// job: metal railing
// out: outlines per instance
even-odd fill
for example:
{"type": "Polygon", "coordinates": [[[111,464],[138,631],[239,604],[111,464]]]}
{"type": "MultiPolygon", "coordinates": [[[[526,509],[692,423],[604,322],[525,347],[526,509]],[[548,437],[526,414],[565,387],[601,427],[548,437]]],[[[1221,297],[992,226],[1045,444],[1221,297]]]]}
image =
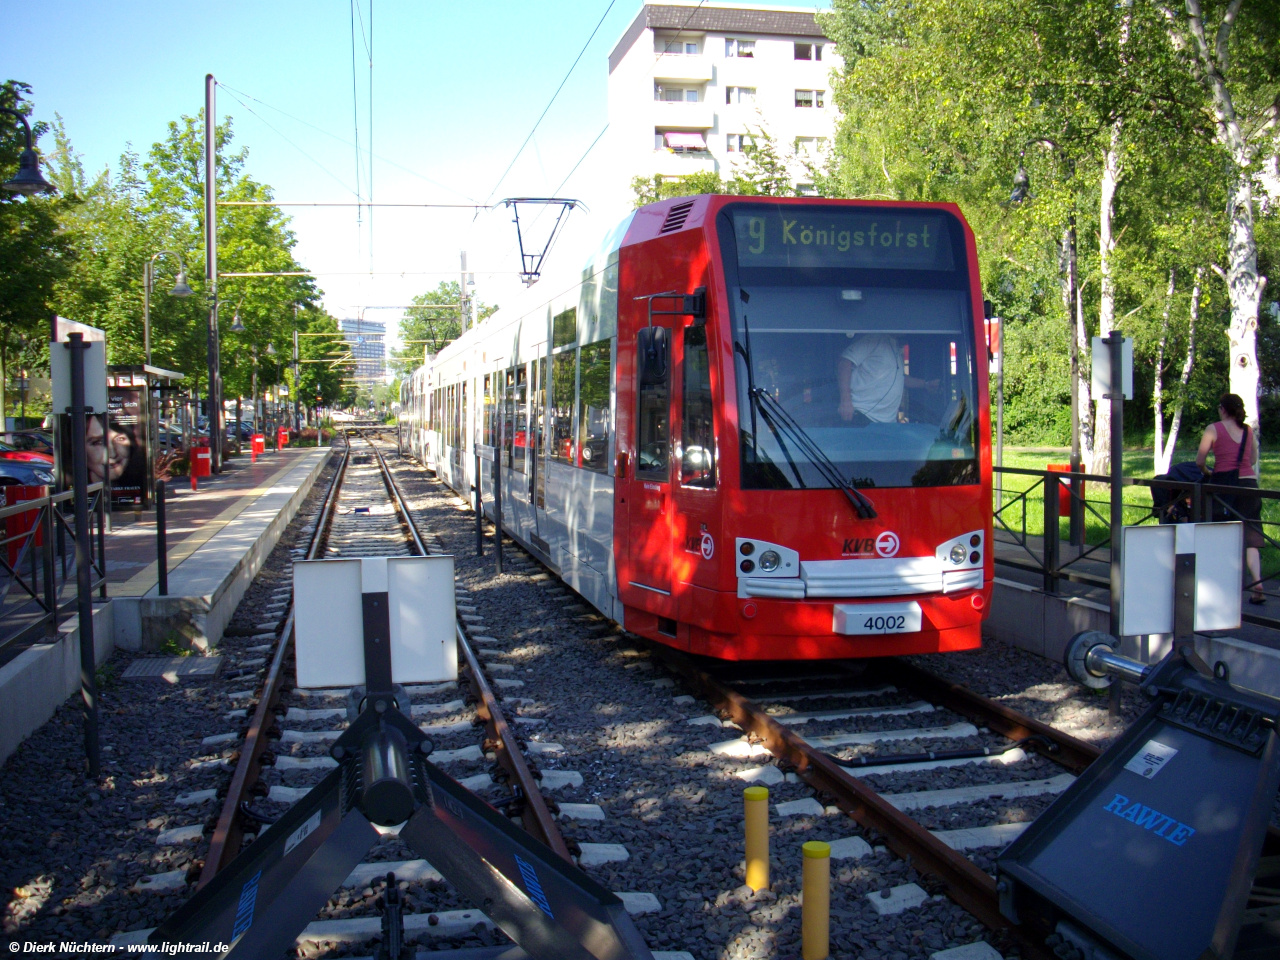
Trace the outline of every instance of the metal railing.
{"type": "MultiPolygon", "coordinates": [[[[75,612],[77,601],[75,559],[76,533],[72,491],[68,491],[0,507],[0,655],[10,652],[12,647],[56,636],[62,619],[75,612]]],[[[105,554],[106,504],[104,484],[96,483],[88,486],[89,504],[91,586],[103,600],[107,597],[105,554]]]]}
{"type": "MultiPolygon", "coordinates": [[[[1063,581],[1110,590],[1109,573],[1089,570],[1090,564],[1110,565],[1110,496],[1112,479],[1107,476],[996,466],[1004,481],[995,493],[994,516],[995,564],[1039,575],[1044,593],[1059,594],[1063,581]],[[1072,511],[1078,519],[1064,539],[1062,523],[1072,511]],[[1025,489],[1016,489],[1008,482],[1014,477],[1031,478],[1025,489]],[[1001,556],[999,545],[1015,547],[1001,556]],[[1099,492],[1093,499],[1088,496],[1089,487],[1099,492]],[[1062,500],[1067,501],[1071,509],[1064,511],[1062,500]]],[[[1243,622],[1280,629],[1280,518],[1280,504],[1268,511],[1267,504],[1280,500],[1280,491],[1152,478],[1123,477],[1123,487],[1168,491],[1168,502],[1162,511],[1149,492],[1145,502],[1124,502],[1123,509],[1125,525],[1181,521],[1238,520],[1255,525],[1262,534],[1260,579],[1246,578],[1242,591],[1260,590],[1266,601],[1256,612],[1247,609],[1242,615],[1243,622]],[[1243,497],[1258,497],[1263,503],[1260,521],[1245,520],[1237,503],[1243,497]]]]}

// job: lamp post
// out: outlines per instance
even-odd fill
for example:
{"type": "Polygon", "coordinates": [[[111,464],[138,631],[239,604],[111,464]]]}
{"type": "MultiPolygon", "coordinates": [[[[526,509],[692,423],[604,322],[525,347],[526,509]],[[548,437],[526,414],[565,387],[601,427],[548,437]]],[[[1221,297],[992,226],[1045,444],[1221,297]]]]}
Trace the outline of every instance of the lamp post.
{"type": "Polygon", "coordinates": [[[151,256],[144,266],[144,342],[145,362],[149,367],[152,362],[150,327],[150,303],[155,277],[155,261],[162,256],[172,256],[179,261],[179,269],[173,289],[168,293],[172,296],[183,298],[191,296],[193,292],[187,281],[185,265],[180,255],[172,251],[162,250],[151,256]]]}
{"type": "MultiPolygon", "coordinates": [[[[47,192],[55,192],[55,188],[45,180],[40,171],[38,158],[33,148],[33,139],[30,126],[25,116],[19,111],[0,106],[0,112],[18,119],[22,124],[25,136],[25,147],[20,156],[18,171],[14,176],[0,185],[6,190],[26,196],[47,192]]],[[[0,427],[4,426],[6,422],[4,418],[5,398],[3,363],[0,359],[0,427]]]]}
{"type": "Polygon", "coordinates": [[[25,137],[25,147],[20,156],[18,172],[12,178],[0,185],[6,190],[28,196],[44,192],[55,192],[56,188],[45,180],[40,171],[38,158],[33,148],[33,139],[29,122],[21,112],[0,106],[0,112],[17,118],[23,126],[25,137]]]}

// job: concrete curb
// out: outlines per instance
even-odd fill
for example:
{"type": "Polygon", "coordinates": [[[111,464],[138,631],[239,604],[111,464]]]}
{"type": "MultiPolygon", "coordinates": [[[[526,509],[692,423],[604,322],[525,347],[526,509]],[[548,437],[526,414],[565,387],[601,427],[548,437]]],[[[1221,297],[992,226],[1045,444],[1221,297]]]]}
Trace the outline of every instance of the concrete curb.
{"type": "Polygon", "coordinates": [[[154,587],[142,598],[116,598],[115,641],[120,648],[131,650],[156,650],[175,633],[196,649],[206,650],[217,645],[238,603],[305,498],[330,455],[330,448],[320,448],[307,454],[288,473],[169,573],[169,596],[159,597],[154,587]]]}
{"type": "MultiPolygon", "coordinates": [[[[49,720],[59,705],[80,690],[80,651],[79,618],[73,614],[60,626],[58,639],[52,643],[34,644],[0,669],[0,762],[7,760],[25,738],[49,720]]],[[[96,663],[102,664],[113,652],[113,625],[114,601],[93,604],[93,630],[96,663]]]]}

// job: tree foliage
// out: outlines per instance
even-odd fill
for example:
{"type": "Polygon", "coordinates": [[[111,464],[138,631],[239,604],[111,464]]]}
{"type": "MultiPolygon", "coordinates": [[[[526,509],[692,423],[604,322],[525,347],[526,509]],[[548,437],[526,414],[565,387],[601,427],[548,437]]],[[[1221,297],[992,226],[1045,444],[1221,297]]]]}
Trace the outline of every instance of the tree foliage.
{"type": "MultiPolygon", "coordinates": [[[[412,307],[399,319],[399,334],[404,345],[395,351],[389,360],[395,374],[402,378],[424,363],[424,355],[433,355],[462,334],[462,328],[459,305],[463,302],[459,281],[443,281],[435,289],[412,298],[412,307]]],[[[471,296],[467,305],[468,315],[478,323],[484,321],[499,308],[495,305],[487,305],[471,296]]]]}
{"type": "MultiPolygon", "coordinates": [[[[1189,424],[1213,419],[1216,399],[1229,383],[1227,325],[1232,292],[1209,268],[1227,263],[1232,162],[1218,135],[1212,104],[1173,28],[1187,19],[1156,4],[1043,0],[834,0],[832,11],[819,17],[845,61],[832,86],[842,115],[830,168],[814,181],[825,195],[958,203],[975,231],[985,292],[1005,322],[1005,426],[1016,440],[1063,443],[1069,439],[1071,383],[1066,355],[1079,313],[1086,350],[1080,361],[1087,391],[1087,338],[1106,317],[1135,342],[1137,400],[1125,408],[1130,431],[1151,430],[1155,363],[1167,304],[1170,318],[1162,358],[1165,409],[1184,401],[1189,424]],[[1188,335],[1191,282],[1199,269],[1206,279],[1198,301],[1197,359],[1185,390],[1178,382],[1188,335]],[[1068,238],[1080,277],[1074,297],[1066,291],[1068,238]],[[1171,270],[1177,284],[1172,299],[1167,292],[1171,270]]],[[[1270,103],[1274,125],[1280,56],[1273,4],[1244,0],[1236,32],[1246,61],[1235,73],[1259,131],[1270,103]]],[[[1276,208],[1258,205],[1259,271],[1275,259],[1276,208]]],[[[1277,142],[1273,132],[1257,163],[1275,157],[1277,142]]],[[[1227,3],[1215,3],[1209,17],[1221,17],[1227,3]]]]}
{"type": "MultiPolygon", "coordinates": [[[[49,129],[37,124],[32,132],[54,142],[43,158],[45,174],[58,189],[56,196],[17,200],[7,193],[0,197],[0,347],[37,370],[47,367],[48,318],[53,312],[106,330],[109,364],[141,364],[144,360],[144,272],[154,256],[155,271],[150,310],[152,364],[185,373],[184,385],[206,392],[210,289],[205,278],[203,118],[184,116],[168,124],[164,137],[143,154],[127,148],[115,168],[88,174],[60,118],[49,129]],[[183,265],[194,295],[184,299],[167,295],[183,265]]],[[[218,286],[220,362],[224,398],[250,395],[256,368],[259,393],[278,383],[293,385],[292,332],[337,332],[336,322],[319,307],[319,293],[310,277],[223,278],[218,286]],[[230,330],[236,317],[245,330],[230,330]]],[[[295,239],[288,219],[274,206],[220,206],[218,213],[218,268],[221,273],[284,273],[304,270],[293,255],[295,239]]],[[[231,122],[226,119],[216,128],[218,197],[222,201],[270,201],[273,191],[247,173],[248,150],[235,148],[231,122]]],[[[339,398],[342,368],[300,364],[301,399],[331,403],[339,398]]],[[[16,167],[22,132],[5,128],[0,140],[0,177],[7,179],[16,167]]],[[[12,106],[18,96],[29,99],[30,88],[12,81],[0,87],[0,105],[12,106]]],[[[315,359],[323,338],[300,337],[301,358],[315,359]]]]}

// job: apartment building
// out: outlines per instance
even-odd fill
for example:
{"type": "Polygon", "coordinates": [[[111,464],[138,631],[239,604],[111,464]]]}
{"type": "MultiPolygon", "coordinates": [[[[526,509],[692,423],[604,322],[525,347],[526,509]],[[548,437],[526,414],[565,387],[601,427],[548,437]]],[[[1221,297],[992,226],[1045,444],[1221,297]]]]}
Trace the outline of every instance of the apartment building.
{"type": "MultiPolygon", "coordinates": [[[[818,158],[835,131],[836,113],[831,94],[831,73],[841,65],[833,44],[822,32],[813,13],[789,7],[680,0],[672,3],[644,5],[610,54],[608,100],[610,129],[620,174],[628,187],[634,176],[678,177],[710,171],[730,178],[754,132],[765,129],[785,154],[794,148],[818,158]]],[[[803,190],[806,177],[802,164],[796,163],[790,173],[803,190]]]]}
{"type": "Polygon", "coordinates": [[[370,388],[386,381],[385,323],[358,318],[339,320],[339,328],[355,360],[355,378],[362,386],[370,388]]]}

